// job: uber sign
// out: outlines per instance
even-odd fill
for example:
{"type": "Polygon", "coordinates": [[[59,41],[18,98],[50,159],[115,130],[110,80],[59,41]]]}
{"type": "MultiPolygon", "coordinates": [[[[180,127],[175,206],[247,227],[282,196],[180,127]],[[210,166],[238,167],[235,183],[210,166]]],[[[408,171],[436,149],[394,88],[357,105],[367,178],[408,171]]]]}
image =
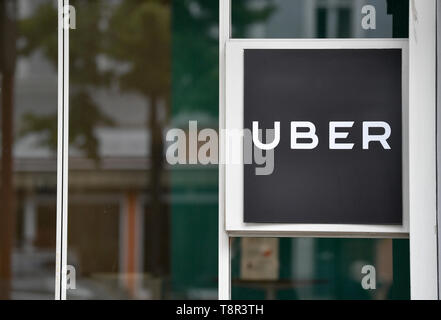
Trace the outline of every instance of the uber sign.
{"type": "Polygon", "coordinates": [[[244,223],[297,223],[402,225],[402,49],[244,49],[244,127],[251,130],[258,125],[259,129],[279,129],[279,142],[274,151],[274,171],[269,175],[255,175],[255,165],[244,165],[244,223]]]}

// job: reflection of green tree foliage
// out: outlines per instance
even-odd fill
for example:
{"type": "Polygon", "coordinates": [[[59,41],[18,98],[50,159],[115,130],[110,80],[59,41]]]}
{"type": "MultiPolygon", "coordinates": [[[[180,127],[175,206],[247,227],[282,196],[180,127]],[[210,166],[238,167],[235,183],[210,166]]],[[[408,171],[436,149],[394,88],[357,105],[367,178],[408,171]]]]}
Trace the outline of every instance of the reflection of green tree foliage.
{"type": "MultiPolygon", "coordinates": [[[[201,111],[217,117],[218,113],[218,20],[219,1],[195,0],[174,0],[173,5],[173,52],[173,109],[174,113],[193,111],[201,111]]],[[[232,10],[234,21],[233,27],[235,36],[241,36],[251,24],[261,22],[268,18],[272,11],[271,1],[258,8],[251,8],[250,4],[254,0],[232,0],[232,10]]]]}
{"type": "Polygon", "coordinates": [[[124,71],[115,73],[113,78],[122,90],[135,92],[145,97],[149,102],[148,125],[150,132],[150,154],[151,168],[149,172],[149,194],[151,198],[149,209],[149,223],[147,223],[146,240],[146,254],[149,258],[146,262],[146,270],[156,276],[169,274],[168,214],[166,205],[162,204],[161,195],[164,187],[163,178],[163,130],[165,123],[158,116],[160,106],[164,107],[164,113],[168,115],[170,95],[171,71],[171,7],[168,0],[125,0],[117,4],[111,11],[104,52],[112,60],[118,62],[127,67],[124,71]]]}
{"type": "Polygon", "coordinates": [[[57,61],[58,40],[56,32],[54,34],[54,27],[58,18],[57,11],[51,3],[42,3],[35,11],[32,16],[19,21],[19,35],[25,39],[26,45],[19,51],[23,55],[28,55],[32,53],[37,49],[40,49],[49,60],[56,65],[57,61]]]}
{"type": "MultiPolygon", "coordinates": [[[[98,141],[94,134],[93,130],[97,123],[98,118],[102,125],[112,125],[113,121],[104,115],[100,114],[100,112],[89,95],[82,90],[71,98],[71,104],[75,106],[75,112],[70,113],[70,123],[75,124],[70,127],[70,141],[76,145],[79,149],[83,151],[90,157],[97,160],[99,156],[97,152],[98,148],[98,141]]],[[[33,132],[48,133],[41,138],[40,144],[43,146],[49,146],[53,149],[56,149],[57,143],[57,114],[41,116],[31,113],[23,114],[23,125],[20,131],[21,135],[33,132]]]]}
{"type": "Polygon", "coordinates": [[[247,29],[251,26],[257,23],[266,21],[273,12],[275,8],[275,4],[273,4],[273,0],[258,1],[260,2],[259,6],[252,7],[251,4],[257,2],[254,0],[243,0],[235,1],[233,0],[231,5],[232,9],[232,21],[234,21],[232,28],[232,33],[235,38],[242,38],[246,37],[247,29]]]}
{"type": "MultiPolygon", "coordinates": [[[[77,30],[70,32],[70,81],[71,85],[70,114],[70,141],[88,156],[95,158],[97,143],[93,128],[99,125],[111,125],[112,121],[101,111],[90,94],[92,88],[108,85],[112,79],[117,82],[122,90],[137,92],[148,98],[152,109],[150,116],[156,117],[158,100],[165,100],[167,114],[170,95],[170,86],[173,85],[174,112],[202,110],[216,117],[218,105],[218,45],[217,36],[218,14],[218,1],[190,0],[173,1],[173,25],[171,30],[170,4],[168,0],[126,0],[115,3],[99,0],[70,0],[77,12],[77,30]],[[128,71],[100,70],[97,65],[99,55],[109,57],[128,66],[128,71]],[[171,32],[173,32],[173,56],[171,57],[171,32]],[[171,58],[173,62],[173,84],[171,83],[171,58]],[[104,21],[108,21],[108,29],[99,25],[104,21]],[[80,104],[87,100],[87,110],[80,104]],[[76,115],[87,115],[87,119],[76,115]]],[[[40,5],[32,16],[20,21],[20,36],[25,39],[25,44],[19,52],[23,55],[29,55],[38,50],[42,52],[55,67],[57,63],[57,35],[53,31],[54,23],[57,19],[57,8],[48,2],[40,5]]],[[[265,20],[272,12],[271,0],[266,5],[252,10],[249,5],[252,0],[232,0],[232,10],[235,21],[234,32],[236,36],[241,36],[249,25],[265,20]]],[[[35,132],[44,132],[42,143],[49,145],[52,149],[56,149],[57,126],[53,123],[57,115],[45,115],[25,114],[23,121],[24,125],[21,131],[23,135],[35,132]]],[[[160,131],[162,125],[153,121],[149,124],[153,131],[160,131]]],[[[162,144],[158,140],[158,148],[162,144]]]]}
{"type": "Polygon", "coordinates": [[[162,101],[167,114],[170,94],[171,70],[170,54],[171,32],[170,28],[171,12],[169,1],[163,0],[147,0],[143,1],[133,0],[125,0],[116,5],[111,11],[104,49],[105,54],[111,59],[126,66],[125,71],[113,74],[114,78],[121,90],[135,92],[145,97],[149,102],[148,126],[150,130],[151,140],[150,148],[151,166],[151,185],[153,189],[152,198],[159,197],[161,184],[160,179],[163,163],[163,142],[162,131],[165,124],[158,119],[158,110],[162,101]]]}
{"type": "MultiPolygon", "coordinates": [[[[96,56],[101,53],[102,41],[102,32],[99,26],[99,22],[105,12],[105,6],[103,1],[88,1],[72,0],[71,2],[81,14],[77,14],[77,23],[84,31],[70,33],[70,72],[69,77],[71,86],[70,103],[70,142],[85,153],[89,157],[98,159],[97,149],[98,143],[93,129],[99,125],[112,125],[112,120],[103,113],[90,95],[91,88],[108,84],[110,77],[110,73],[98,69],[96,56]]],[[[58,41],[57,34],[53,32],[54,23],[57,19],[57,8],[50,2],[40,5],[32,16],[20,21],[20,36],[25,40],[25,44],[19,53],[29,55],[36,51],[41,51],[55,67],[58,61],[58,41]]],[[[44,133],[41,143],[47,145],[55,151],[57,144],[57,127],[56,114],[48,115],[38,115],[29,113],[24,115],[21,134],[24,135],[36,132],[44,133]]]]}
{"type": "Polygon", "coordinates": [[[109,21],[109,29],[107,33],[105,51],[106,55],[117,61],[129,65],[128,71],[118,74],[116,78],[122,90],[134,91],[150,98],[152,96],[165,98],[169,95],[170,75],[170,43],[171,39],[170,22],[170,8],[168,1],[154,0],[141,1],[137,0],[125,0],[115,7],[109,21]]]}
{"type": "Polygon", "coordinates": [[[173,110],[176,114],[182,111],[195,111],[199,110],[210,114],[216,117],[218,106],[218,42],[216,34],[216,28],[218,24],[218,1],[194,1],[178,0],[173,3],[173,83],[173,110]],[[192,14],[189,6],[197,6],[199,14],[192,14]]]}

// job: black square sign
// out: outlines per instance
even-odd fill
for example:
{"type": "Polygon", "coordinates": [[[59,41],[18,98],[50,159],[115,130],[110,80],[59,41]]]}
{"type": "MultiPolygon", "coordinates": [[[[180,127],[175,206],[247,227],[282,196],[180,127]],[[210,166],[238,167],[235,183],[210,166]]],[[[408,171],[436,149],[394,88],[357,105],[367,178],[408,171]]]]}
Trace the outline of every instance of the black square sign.
{"type": "Polygon", "coordinates": [[[244,223],[299,223],[396,225],[402,225],[402,49],[244,49],[244,128],[252,129],[255,121],[261,130],[275,129],[275,121],[280,123],[280,141],[274,149],[274,167],[272,173],[264,175],[256,175],[256,168],[263,166],[258,164],[244,164],[244,223]]]}

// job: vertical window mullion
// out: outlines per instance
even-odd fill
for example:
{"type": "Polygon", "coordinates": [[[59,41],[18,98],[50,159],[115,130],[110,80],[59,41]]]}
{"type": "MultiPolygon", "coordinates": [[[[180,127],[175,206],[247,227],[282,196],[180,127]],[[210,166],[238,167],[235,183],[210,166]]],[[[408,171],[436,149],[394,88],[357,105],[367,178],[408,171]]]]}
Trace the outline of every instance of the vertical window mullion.
{"type": "Polygon", "coordinates": [[[66,300],[66,269],[67,259],[66,255],[67,249],[67,209],[68,175],[68,159],[69,103],[69,29],[64,20],[64,16],[68,12],[69,0],[58,0],[58,123],[57,170],[57,220],[56,243],[56,263],[55,286],[55,300],[66,300]]]}

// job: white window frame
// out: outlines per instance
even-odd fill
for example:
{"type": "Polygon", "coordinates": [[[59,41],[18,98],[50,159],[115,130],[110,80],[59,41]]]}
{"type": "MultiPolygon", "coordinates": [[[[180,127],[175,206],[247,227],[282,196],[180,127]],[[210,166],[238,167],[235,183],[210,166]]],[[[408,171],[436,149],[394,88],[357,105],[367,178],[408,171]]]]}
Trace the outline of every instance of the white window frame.
{"type": "Polygon", "coordinates": [[[437,207],[438,213],[437,221],[438,227],[438,293],[438,300],[441,296],[441,223],[441,209],[439,205],[441,198],[441,189],[439,186],[439,181],[441,181],[441,170],[438,168],[441,168],[441,81],[439,80],[441,75],[441,5],[437,4],[437,169],[437,178],[438,192],[437,197],[438,209],[437,207]]]}
{"type": "Polygon", "coordinates": [[[410,82],[409,100],[410,104],[410,126],[409,130],[410,160],[410,255],[411,299],[439,299],[438,292],[437,225],[437,184],[436,175],[437,171],[436,162],[436,81],[436,0],[410,0],[409,42],[410,56],[409,70],[410,82]]]}
{"type": "Polygon", "coordinates": [[[64,28],[64,10],[69,7],[69,0],[58,0],[58,112],[58,125],[57,168],[57,187],[56,242],[56,257],[55,280],[55,300],[66,300],[67,252],[67,234],[68,212],[67,208],[68,204],[68,159],[69,137],[69,28],[64,28]]]}
{"type": "MultiPolygon", "coordinates": [[[[411,0],[409,11],[410,15],[409,30],[409,116],[408,137],[409,163],[409,218],[411,295],[411,299],[438,299],[438,293],[437,221],[436,176],[436,28],[436,0],[411,0]]],[[[356,230],[325,230],[310,228],[304,232],[299,229],[292,229],[295,224],[284,230],[280,225],[277,229],[272,226],[238,226],[246,228],[236,228],[237,222],[232,225],[228,221],[230,206],[236,207],[238,203],[226,203],[231,185],[228,181],[228,167],[222,163],[219,167],[219,300],[231,299],[230,236],[318,236],[331,234],[338,237],[377,236],[390,232],[371,233],[363,229],[361,234],[353,232],[356,230]]],[[[236,40],[231,40],[231,11],[230,0],[220,0],[219,23],[219,130],[228,129],[230,119],[226,109],[228,84],[226,79],[227,69],[227,47],[236,40]]],[[[220,162],[225,163],[226,140],[221,134],[220,143],[220,162]]],[[[291,40],[274,41],[278,44],[296,42],[291,40]]],[[[270,40],[253,40],[260,45],[270,40]]],[[[398,236],[404,233],[389,233],[389,236],[398,236]]],[[[335,43],[344,43],[344,41],[335,39],[335,43]]],[[[239,201],[233,197],[232,201],[239,201]]]]}

